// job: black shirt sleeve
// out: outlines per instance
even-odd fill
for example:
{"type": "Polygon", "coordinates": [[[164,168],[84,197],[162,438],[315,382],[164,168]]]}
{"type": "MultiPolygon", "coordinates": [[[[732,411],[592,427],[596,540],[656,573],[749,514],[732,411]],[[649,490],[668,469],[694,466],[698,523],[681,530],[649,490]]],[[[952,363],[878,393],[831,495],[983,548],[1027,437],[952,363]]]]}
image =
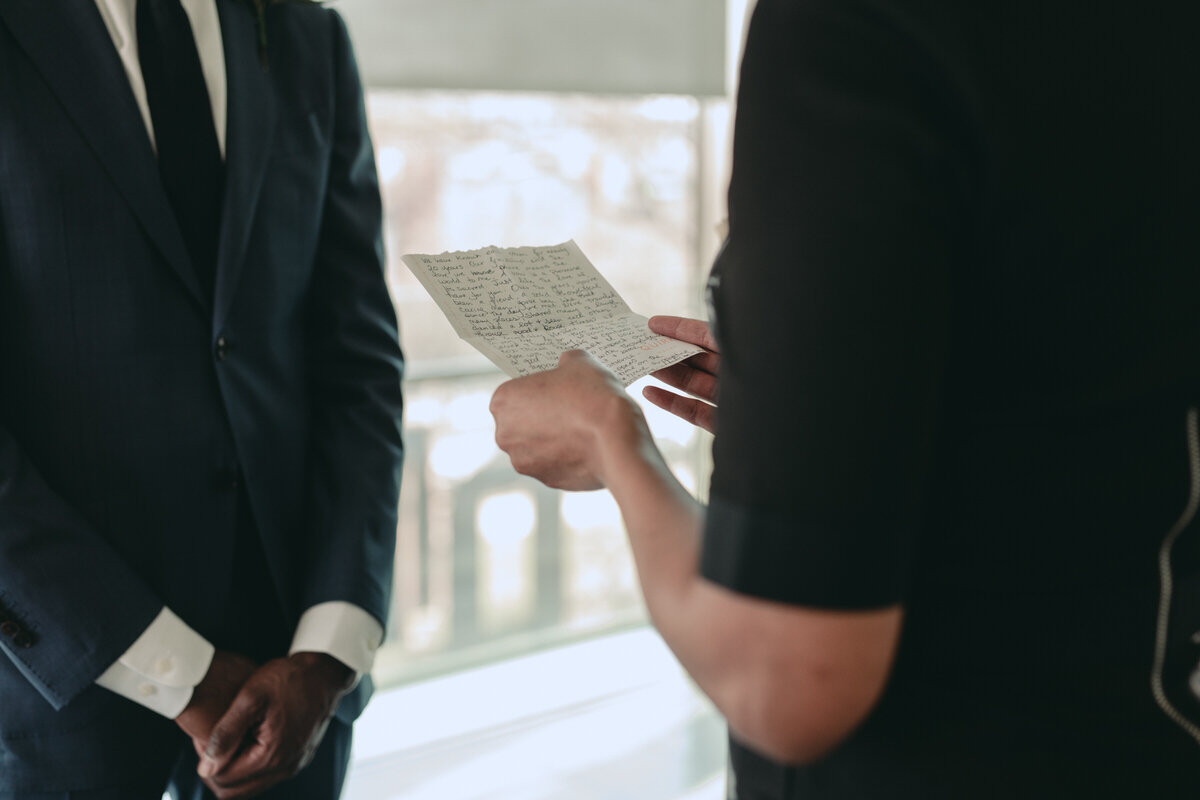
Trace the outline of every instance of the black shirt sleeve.
{"type": "Polygon", "coordinates": [[[714,468],[701,568],[704,576],[735,591],[788,603],[834,608],[880,607],[903,601],[930,479],[928,474],[937,424],[954,276],[971,216],[970,125],[938,55],[924,51],[913,32],[903,30],[866,2],[759,0],[742,65],[730,192],[730,235],[710,278],[712,313],[722,354],[714,468]]]}

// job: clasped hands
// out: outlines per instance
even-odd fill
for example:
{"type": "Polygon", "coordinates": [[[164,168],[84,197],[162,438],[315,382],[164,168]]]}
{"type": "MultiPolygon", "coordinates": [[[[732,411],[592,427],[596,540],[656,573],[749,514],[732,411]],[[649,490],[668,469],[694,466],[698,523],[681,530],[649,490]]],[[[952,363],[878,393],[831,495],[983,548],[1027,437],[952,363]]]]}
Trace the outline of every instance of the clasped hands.
{"type": "Polygon", "coordinates": [[[321,653],[300,652],[259,665],[240,655],[218,649],[203,681],[195,688],[191,702],[175,721],[191,738],[200,760],[198,774],[220,800],[251,797],[293,776],[311,761],[341,697],[353,687],[355,672],[331,656],[321,653]]]}
{"type": "MultiPolygon", "coordinates": [[[[496,443],[509,456],[515,469],[552,487],[570,490],[590,490],[606,486],[606,455],[622,447],[637,449],[653,445],[640,411],[615,376],[583,351],[563,352],[558,368],[507,381],[494,393],[490,408],[496,422],[496,443]]],[[[699,346],[706,351],[651,375],[689,396],[656,387],[646,387],[642,393],[652,403],[708,431],[715,432],[715,406],[717,400],[719,355],[707,322],[671,316],[652,316],[648,326],[656,333],[699,346]]]]}

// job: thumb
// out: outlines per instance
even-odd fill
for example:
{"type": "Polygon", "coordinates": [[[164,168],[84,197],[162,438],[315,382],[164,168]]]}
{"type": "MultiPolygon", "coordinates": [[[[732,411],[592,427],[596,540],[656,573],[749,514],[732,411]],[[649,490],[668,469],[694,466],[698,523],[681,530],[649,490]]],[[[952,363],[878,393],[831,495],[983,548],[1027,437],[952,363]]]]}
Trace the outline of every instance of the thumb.
{"type": "Polygon", "coordinates": [[[215,725],[205,748],[198,771],[202,778],[210,777],[222,771],[237,753],[253,727],[260,721],[266,704],[266,698],[251,687],[243,687],[221,719],[215,725]]]}
{"type": "Polygon", "coordinates": [[[588,353],[584,350],[580,349],[572,349],[561,352],[559,359],[559,366],[561,367],[582,360],[586,361],[589,357],[588,353]]]}

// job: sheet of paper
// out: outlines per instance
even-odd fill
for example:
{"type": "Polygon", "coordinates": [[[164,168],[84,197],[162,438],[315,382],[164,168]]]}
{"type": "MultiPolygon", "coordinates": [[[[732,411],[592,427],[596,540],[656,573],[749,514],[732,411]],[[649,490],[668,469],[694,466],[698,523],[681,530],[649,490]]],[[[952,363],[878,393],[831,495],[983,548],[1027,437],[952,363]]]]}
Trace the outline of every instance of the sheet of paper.
{"type": "Polygon", "coordinates": [[[457,333],[513,378],[555,367],[563,350],[584,349],[615,373],[625,385],[653,371],[671,365],[702,351],[696,347],[649,332],[646,318],[635,314],[575,245],[573,240],[559,245],[540,247],[485,248],[432,255],[410,253],[402,258],[448,318],[457,333]]]}

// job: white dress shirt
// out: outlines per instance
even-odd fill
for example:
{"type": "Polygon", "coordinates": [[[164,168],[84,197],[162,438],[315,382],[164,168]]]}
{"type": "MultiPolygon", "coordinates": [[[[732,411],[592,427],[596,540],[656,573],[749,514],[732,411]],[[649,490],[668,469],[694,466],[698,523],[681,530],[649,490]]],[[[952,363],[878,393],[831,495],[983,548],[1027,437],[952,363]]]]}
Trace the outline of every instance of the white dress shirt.
{"type": "MultiPolygon", "coordinates": [[[[96,680],[98,684],[170,718],[178,716],[190,701],[194,688],[206,675],[214,653],[213,646],[166,607],[126,652],[96,680]]],[[[289,652],[321,652],[329,654],[361,675],[370,670],[384,631],[378,621],[362,608],[346,602],[325,602],[306,610],[298,623],[289,652]]],[[[224,158],[227,120],[227,80],[219,16],[214,0],[180,0],[193,31],[210,100],[219,147],[224,158]]],[[[123,64],[152,144],[154,132],[138,55],[135,0],[95,0],[123,64]]]]}

